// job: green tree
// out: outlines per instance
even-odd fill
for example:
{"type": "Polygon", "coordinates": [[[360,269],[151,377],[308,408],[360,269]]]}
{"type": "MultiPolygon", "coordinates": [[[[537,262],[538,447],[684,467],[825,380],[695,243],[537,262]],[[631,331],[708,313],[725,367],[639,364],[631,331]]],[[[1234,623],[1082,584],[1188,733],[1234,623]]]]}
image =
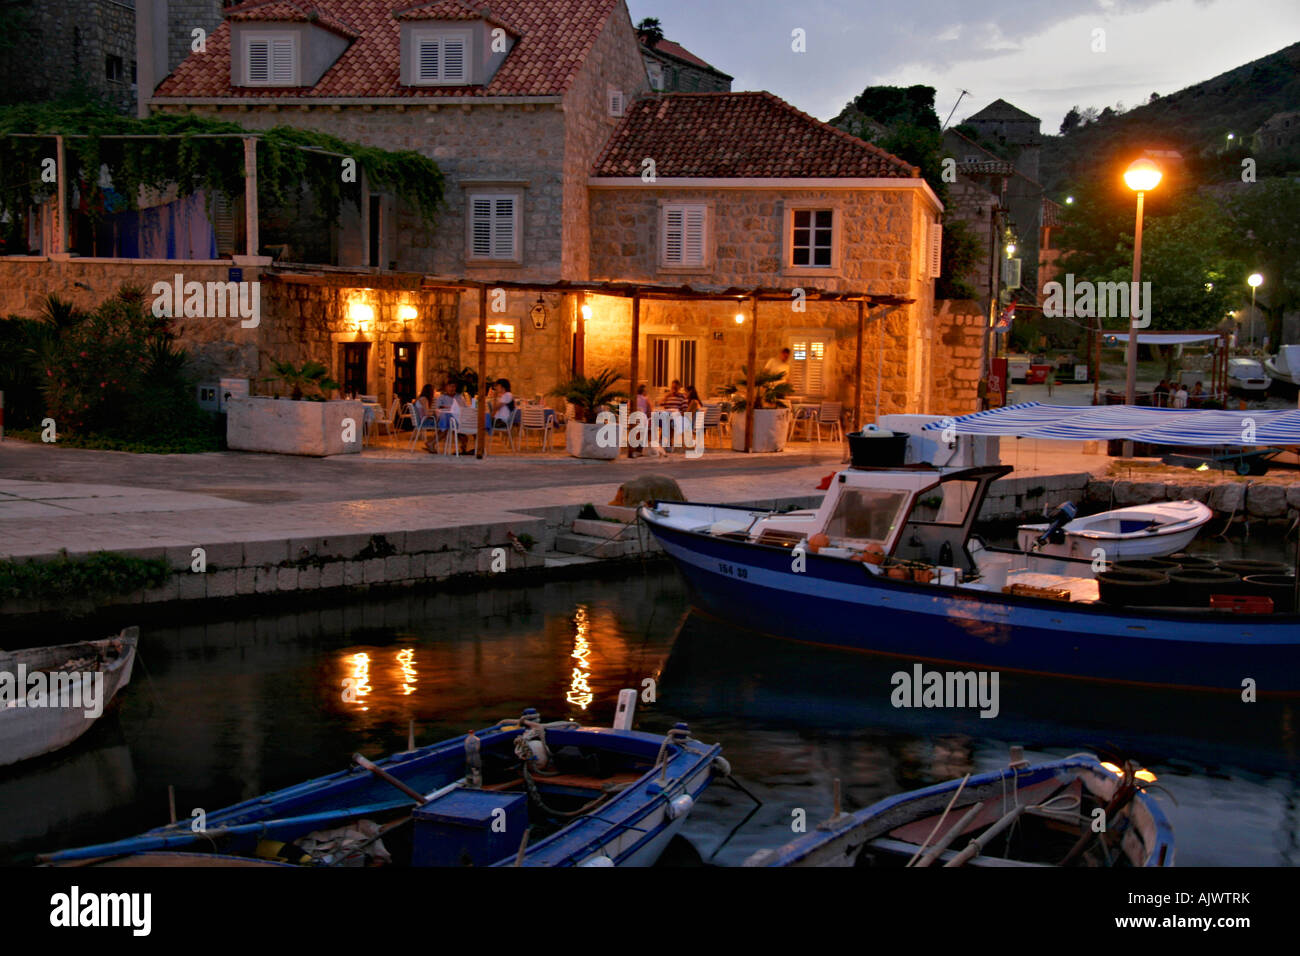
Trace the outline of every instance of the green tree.
{"type": "MultiPolygon", "coordinates": [[[[1246,272],[1260,272],[1265,280],[1257,294],[1257,306],[1266,314],[1270,342],[1281,345],[1283,313],[1300,308],[1300,226],[1300,181],[1288,178],[1267,180],[1241,186],[1229,202],[1230,221],[1228,229],[1230,245],[1246,264],[1246,272]]],[[[1242,304],[1249,299],[1246,285],[1238,285],[1236,291],[1242,304]]]]}
{"type": "Polygon", "coordinates": [[[635,27],[638,37],[643,44],[653,49],[658,43],[665,38],[659,18],[646,17],[642,19],[635,27]]]}
{"type": "MultiPolygon", "coordinates": [[[[1140,279],[1151,284],[1151,328],[1155,330],[1208,330],[1217,328],[1239,299],[1238,287],[1246,275],[1242,264],[1232,253],[1232,228],[1219,202],[1186,190],[1145,215],[1140,279]]],[[[1076,201],[1070,208],[1061,246],[1068,250],[1061,259],[1062,276],[1072,273],[1075,282],[1131,282],[1135,217],[1132,197],[1096,183],[1075,189],[1076,201]]],[[[1104,328],[1121,329],[1127,326],[1126,318],[1112,316],[1103,322],[1104,328]]]]}

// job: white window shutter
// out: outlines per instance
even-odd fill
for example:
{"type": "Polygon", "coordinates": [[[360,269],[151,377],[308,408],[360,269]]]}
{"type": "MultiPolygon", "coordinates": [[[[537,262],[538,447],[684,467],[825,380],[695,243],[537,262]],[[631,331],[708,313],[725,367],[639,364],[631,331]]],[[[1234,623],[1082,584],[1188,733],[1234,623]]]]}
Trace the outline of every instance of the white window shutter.
{"type": "Polygon", "coordinates": [[[705,238],[705,208],[701,206],[695,206],[686,208],[685,220],[683,264],[691,266],[703,266],[705,258],[704,250],[705,238]]]}
{"type": "Polygon", "coordinates": [[[501,197],[496,199],[493,220],[493,247],[492,254],[494,258],[505,259],[515,259],[516,237],[516,205],[513,197],[501,197]]]}
{"type": "Polygon", "coordinates": [[[825,389],[824,373],[825,361],[825,343],[821,341],[809,341],[805,389],[805,393],[811,395],[822,395],[825,389]]]}
{"type": "Polygon", "coordinates": [[[271,76],[271,54],[269,41],[263,40],[249,40],[246,46],[246,60],[247,80],[251,83],[269,83],[271,76]]]}
{"type": "Polygon", "coordinates": [[[684,260],[684,225],[685,213],[682,207],[666,207],[664,215],[664,243],[663,262],[668,265],[682,265],[684,260]]]}
{"type": "Polygon", "coordinates": [[[462,81],[466,80],[465,44],[462,38],[449,38],[444,39],[442,43],[442,74],[440,78],[447,81],[456,80],[462,81]]]}
{"type": "Polygon", "coordinates": [[[440,42],[436,39],[422,39],[418,42],[417,65],[417,72],[419,80],[437,80],[440,75],[440,42]]]}
{"type": "Polygon", "coordinates": [[[928,235],[929,278],[938,278],[942,271],[942,242],[943,228],[941,224],[935,223],[930,225],[928,235]]]}
{"type": "Polygon", "coordinates": [[[471,244],[474,257],[489,258],[492,254],[493,245],[492,240],[492,202],[490,198],[474,198],[471,203],[471,244]]]}
{"type": "Polygon", "coordinates": [[[295,70],[293,41],[288,39],[277,39],[271,43],[271,74],[272,82],[277,85],[293,85],[295,70]]]}
{"type": "Polygon", "coordinates": [[[608,100],[608,112],[611,117],[623,117],[625,110],[625,103],[623,91],[610,88],[607,92],[608,100]]]}

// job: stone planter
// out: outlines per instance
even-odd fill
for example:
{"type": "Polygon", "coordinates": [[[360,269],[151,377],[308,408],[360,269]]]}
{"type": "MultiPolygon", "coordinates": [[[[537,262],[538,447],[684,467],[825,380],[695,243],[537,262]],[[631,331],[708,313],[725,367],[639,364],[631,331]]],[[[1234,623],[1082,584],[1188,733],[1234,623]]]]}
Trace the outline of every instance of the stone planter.
{"type": "MultiPolygon", "coordinates": [[[[612,447],[601,447],[597,440],[602,427],[601,425],[570,421],[566,425],[566,447],[569,454],[574,457],[586,459],[613,460],[618,457],[619,451],[617,441],[610,443],[612,447]]],[[[607,433],[611,430],[605,427],[607,433]]]]}
{"type": "Polygon", "coordinates": [[[317,457],[361,452],[364,434],[364,407],[360,401],[338,401],[320,402],[262,398],[232,398],[227,405],[227,444],[230,449],[317,457]],[[351,443],[343,441],[348,418],[353,422],[351,443]]]}
{"type": "MultiPolygon", "coordinates": [[[[755,413],[755,422],[752,446],[752,452],[779,452],[784,449],[788,435],[789,417],[789,408],[760,408],[755,413]]],[[[731,428],[732,448],[736,451],[744,451],[746,419],[747,412],[733,413],[731,428]]]]}

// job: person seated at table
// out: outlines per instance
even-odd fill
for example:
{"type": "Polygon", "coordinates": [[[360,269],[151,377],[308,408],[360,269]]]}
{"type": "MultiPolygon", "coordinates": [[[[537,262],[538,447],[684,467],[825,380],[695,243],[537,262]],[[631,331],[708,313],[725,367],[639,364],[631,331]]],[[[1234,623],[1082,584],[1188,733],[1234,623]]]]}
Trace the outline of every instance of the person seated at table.
{"type": "Polygon", "coordinates": [[[687,401],[685,409],[686,414],[693,416],[703,408],[703,404],[695,386],[689,386],[686,391],[686,395],[687,401]]]}
{"type": "Polygon", "coordinates": [[[651,405],[648,397],[646,384],[642,383],[637,387],[635,399],[635,411],[640,412],[648,416],[651,410],[651,405]]]}
{"type": "Polygon", "coordinates": [[[457,384],[453,381],[448,380],[443,385],[442,390],[437,396],[435,406],[436,410],[440,412],[446,412],[453,411],[457,403],[457,384]]]}
{"type": "Polygon", "coordinates": [[[432,384],[425,384],[414,404],[413,425],[418,428],[421,422],[434,413],[435,403],[434,390],[432,384]]]}
{"type": "Polygon", "coordinates": [[[493,410],[491,422],[485,413],[484,423],[489,429],[497,427],[507,427],[511,422],[516,406],[509,380],[502,378],[491,384],[491,390],[489,394],[489,407],[493,410]]]}
{"type": "Polygon", "coordinates": [[[688,402],[688,398],[682,390],[682,386],[680,380],[672,380],[669,392],[662,397],[660,401],[660,406],[665,409],[671,411],[680,411],[684,409],[688,402]]]}

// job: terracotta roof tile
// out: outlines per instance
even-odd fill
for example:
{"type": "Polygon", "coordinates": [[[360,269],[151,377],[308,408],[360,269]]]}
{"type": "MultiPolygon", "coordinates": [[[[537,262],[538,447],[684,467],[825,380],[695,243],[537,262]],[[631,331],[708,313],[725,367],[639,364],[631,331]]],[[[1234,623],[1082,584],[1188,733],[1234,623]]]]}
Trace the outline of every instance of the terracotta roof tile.
{"type": "Polygon", "coordinates": [[[274,88],[245,88],[231,85],[230,24],[226,21],[209,36],[205,53],[192,53],[159,87],[154,96],[186,99],[226,97],[248,99],[385,97],[418,99],[459,96],[557,96],[568,90],[619,0],[492,0],[481,17],[508,28],[518,39],[488,86],[440,87],[409,87],[400,83],[400,15],[426,8],[440,15],[459,13],[469,5],[445,0],[413,6],[409,0],[253,0],[227,11],[227,19],[298,22],[315,10],[317,20],[355,27],[355,39],[314,87],[274,88]]]}
{"type": "Polygon", "coordinates": [[[646,97],[635,101],[593,168],[593,176],[624,177],[641,175],[643,159],[653,158],[657,177],[724,178],[916,178],[920,173],[913,166],[879,148],[805,114],[767,91],[728,93],[675,93],[646,97]]]}
{"type": "Polygon", "coordinates": [[[649,50],[670,56],[690,64],[724,76],[729,76],[714,67],[673,41],[662,39],[653,46],[646,46],[649,50]]]}
{"type": "Polygon", "coordinates": [[[226,10],[227,19],[243,22],[305,22],[314,23],[350,39],[354,39],[359,35],[356,26],[337,12],[321,10],[317,4],[295,0],[251,0],[226,10]]]}

